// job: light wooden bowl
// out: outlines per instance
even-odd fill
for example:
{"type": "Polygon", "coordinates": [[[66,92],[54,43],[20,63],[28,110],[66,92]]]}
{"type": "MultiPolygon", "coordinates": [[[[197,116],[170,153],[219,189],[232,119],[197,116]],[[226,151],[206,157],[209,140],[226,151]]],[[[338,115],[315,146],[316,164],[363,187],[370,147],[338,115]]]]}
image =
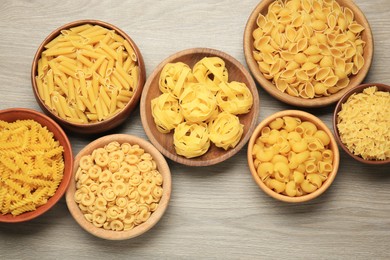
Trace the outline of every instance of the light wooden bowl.
{"type": "Polygon", "coordinates": [[[22,108],[11,108],[4,110],[0,110],[0,120],[8,122],[14,122],[17,120],[33,120],[45,127],[54,134],[54,137],[64,149],[63,155],[65,167],[64,166],[63,178],[55,194],[49,199],[47,203],[30,212],[23,213],[17,216],[14,216],[10,214],[0,215],[0,222],[7,222],[12,223],[28,221],[37,217],[45,213],[57,203],[65,193],[70,181],[73,169],[73,158],[72,147],[66,134],[56,122],[42,113],[30,109],[22,108]]]}
{"type": "Polygon", "coordinates": [[[169,203],[171,192],[171,175],[169,167],[165,159],[157,149],[153,145],[141,138],[135,136],[123,134],[115,134],[102,137],[90,143],[79,152],[75,158],[73,172],[69,186],[69,187],[66,193],[66,202],[70,212],[76,221],[84,230],[97,237],[109,240],[123,240],[133,238],[146,232],[154,226],[161,219],[167,208],[169,203]],[[82,156],[91,154],[93,150],[103,147],[114,140],[121,144],[126,142],[132,145],[137,144],[152,156],[157,165],[157,168],[163,177],[163,193],[157,209],[153,212],[148,220],[130,230],[122,231],[105,230],[105,229],[96,227],[91,223],[87,221],[74,199],[74,195],[76,191],[76,187],[75,174],[79,166],[79,161],[82,156]]]}
{"type": "Polygon", "coordinates": [[[85,134],[101,133],[109,130],[123,123],[138,104],[143,87],[145,82],[146,74],[143,58],[139,49],[133,40],[123,31],[117,27],[109,23],[97,20],[77,20],[79,21],[74,21],[57,28],[46,37],[39,47],[34,57],[31,72],[31,78],[34,96],[44,113],[48,115],[67,130],[78,133],[85,134]],[[38,61],[40,58],[42,53],[45,49],[44,46],[60,34],[62,30],[64,30],[84,24],[98,25],[113,30],[129,42],[137,57],[137,63],[140,71],[138,81],[138,85],[136,86],[132,97],[122,110],[115,115],[103,121],[95,123],[82,124],[71,122],[60,117],[51,111],[45,104],[39,95],[35,78],[38,68],[38,61]]]}
{"type": "Polygon", "coordinates": [[[263,74],[260,71],[257,63],[253,56],[254,46],[252,33],[257,27],[256,20],[259,13],[266,15],[268,11],[268,6],[275,0],[262,0],[255,8],[250,15],[245,28],[244,35],[243,45],[246,61],[252,74],[263,89],[275,98],[288,104],[300,107],[323,107],[335,103],[351,88],[358,85],[363,81],[369,70],[372,60],[374,47],[373,38],[370,26],[364,14],[354,2],[349,0],[336,0],[341,6],[350,8],[353,12],[355,16],[355,20],[365,28],[362,34],[362,38],[366,43],[363,56],[365,60],[365,64],[358,74],[350,77],[350,82],[348,86],[338,92],[327,97],[323,97],[308,99],[298,97],[294,97],[286,93],[279,91],[271,81],[265,78],[263,74]]]}
{"type": "Polygon", "coordinates": [[[327,190],[335,179],[338,170],[340,158],[337,143],[332,133],[329,129],[320,119],[313,115],[309,113],[303,111],[297,110],[285,110],[276,113],[264,119],[256,128],[248,144],[247,157],[248,162],[251,174],[254,180],[257,184],[265,193],[274,198],[281,201],[295,203],[299,203],[308,201],[313,199],[319,196],[327,190]],[[333,161],[333,171],[329,173],[327,180],[323,183],[321,187],[312,193],[304,195],[297,197],[290,197],[286,195],[277,193],[268,187],[260,178],[257,173],[252,155],[252,151],[257,138],[259,137],[263,128],[269,125],[269,123],[276,119],[276,118],[287,116],[297,117],[304,121],[309,121],[315,124],[319,130],[322,130],[326,132],[330,138],[329,149],[333,151],[334,158],[333,161]]]}
{"type": "Polygon", "coordinates": [[[181,51],[168,57],[160,63],[149,77],[145,85],[141,98],[140,106],[142,123],[148,138],[161,153],[170,159],[184,165],[193,166],[205,166],[217,164],[235,155],[247,142],[256,124],[259,111],[259,98],[256,85],[249,73],[244,66],[231,56],[223,52],[217,50],[205,48],[194,48],[181,51]],[[229,74],[229,81],[235,81],[244,82],[248,87],[252,93],[253,97],[253,105],[249,113],[239,116],[241,124],[244,124],[244,132],[242,138],[235,148],[226,151],[211,144],[210,148],[204,155],[194,158],[189,159],[176,154],[173,144],[173,131],[168,134],[163,134],[158,131],[151,112],[151,100],[159,96],[161,93],[159,89],[159,79],[161,70],[167,63],[182,62],[187,64],[191,68],[200,60],[205,57],[219,57],[223,59],[229,74]]]}
{"type": "Polygon", "coordinates": [[[373,86],[377,86],[378,90],[381,91],[385,91],[390,92],[390,86],[388,85],[383,84],[379,83],[369,83],[360,85],[357,86],[352,88],[347,92],[344,95],[339,101],[336,106],[334,111],[333,118],[333,128],[335,135],[337,141],[341,147],[349,156],[358,161],[367,164],[377,165],[388,164],[390,163],[390,157],[386,160],[368,160],[364,159],[360,156],[358,156],[354,154],[350,151],[349,150],[341,140],[337,125],[338,119],[338,113],[341,111],[343,103],[345,103],[351,95],[363,92],[363,90],[369,87],[373,86]]]}

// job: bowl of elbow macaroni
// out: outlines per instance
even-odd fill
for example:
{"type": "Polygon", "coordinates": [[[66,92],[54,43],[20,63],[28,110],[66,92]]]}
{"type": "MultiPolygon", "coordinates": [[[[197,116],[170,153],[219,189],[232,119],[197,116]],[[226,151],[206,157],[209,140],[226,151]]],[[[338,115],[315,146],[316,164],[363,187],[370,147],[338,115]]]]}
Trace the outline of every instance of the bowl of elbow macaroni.
{"type": "Polygon", "coordinates": [[[368,72],[373,56],[373,38],[369,23],[360,9],[353,1],[345,0],[315,0],[311,1],[291,0],[264,0],[257,5],[251,14],[247,22],[244,34],[244,53],[249,68],[256,80],[269,94],[283,102],[300,107],[320,107],[329,105],[338,101],[348,89],[361,83],[368,72]]]}
{"type": "Polygon", "coordinates": [[[79,152],[75,158],[74,168],[72,178],[66,194],[66,202],[71,214],[79,225],[88,232],[95,236],[109,240],[120,240],[129,239],[140,235],[152,228],[160,219],[166,210],[170,199],[171,187],[171,174],[166,160],[152,144],[138,137],[124,134],[115,134],[102,137],[90,143],[79,152]]]}
{"type": "Polygon", "coordinates": [[[275,113],[263,120],[256,128],[249,142],[248,146],[247,157],[250,171],[254,180],[263,191],[270,196],[276,199],[287,202],[304,202],[316,198],[329,188],[336,176],[339,165],[339,152],[337,144],[329,128],[318,118],[313,115],[306,112],[295,110],[286,110],[275,113]]]}
{"type": "Polygon", "coordinates": [[[73,168],[73,158],[71,145],[66,135],[59,125],[50,118],[43,114],[34,110],[22,108],[11,108],[0,111],[0,214],[0,222],[7,222],[11,223],[28,221],[42,215],[53,207],[61,198],[64,194],[69,184],[73,168]]]}
{"type": "Polygon", "coordinates": [[[134,41],[122,30],[106,22],[95,20],[79,20],[61,26],[48,35],[39,47],[33,60],[31,75],[33,90],[36,99],[42,110],[60,124],[67,130],[74,132],[87,134],[107,131],[123,123],[138,103],[145,81],[145,68],[143,58],[140,51],[134,41]]]}
{"type": "Polygon", "coordinates": [[[259,98],[256,85],[249,73],[237,60],[222,51],[206,48],[194,48],[181,51],[170,56],[159,64],[148,79],[141,97],[141,118],[146,134],[154,145],[167,157],[179,163],[191,166],[203,166],[217,164],[233,156],[246,144],[255,127],[259,110],[259,98]]]}

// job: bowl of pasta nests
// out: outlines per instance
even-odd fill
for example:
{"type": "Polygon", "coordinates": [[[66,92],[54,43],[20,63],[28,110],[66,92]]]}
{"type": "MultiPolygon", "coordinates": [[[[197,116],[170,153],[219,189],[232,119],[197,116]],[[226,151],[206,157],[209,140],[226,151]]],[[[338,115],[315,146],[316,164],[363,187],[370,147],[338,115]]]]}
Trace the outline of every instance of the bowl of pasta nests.
{"type": "Polygon", "coordinates": [[[253,178],[258,185],[265,193],[274,198],[282,201],[296,203],[305,202],[317,197],[326,191],[335,179],[339,165],[339,152],[337,143],[328,127],[317,117],[309,113],[297,110],[286,110],[275,113],[263,120],[257,127],[252,135],[248,145],[247,156],[249,167],[253,178]]]}
{"type": "Polygon", "coordinates": [[[369,23],[360,9],[353,1],[345,0],[316,0],[312,1],[304,0],[264,0],[259,3],[252,12],[247,22],[244,34],[244,51],[247,64],[254,77],[264,90],[277,99],[288,104],[301,107],[322,107],[335,103],[351,88],[361,83],[368,72],[372,61],[373,53],[373,38],[369,23]]]}
{"type": "Polygon", "coordinates": [[[0,111],[0,222],[14,223],[28,221],[40,216],[52,208],[61,198],[65,192],[69,184],[73,168],[73,157],[71,145],[66,135],[59,125],[50,118],[43,114],[34,110],[23,108],[11,108],[0,111]]]}
{"type": "Polygon", "coordinates": [[[335,108],[333,118],[333,127],[336,139],[341,147],[349,156],[358,161],[364,163],[377,165],[390,163],[390,86],[379,83],[367,83],[355,87],[351,89],[340,99],[335,108]]]}
{"type": "Polygon", "coordinates": [[[66,202],[70,212],[76,221],[84,230],[97,237],[109,240],[120,240],[129,239],[140,235],[152,228],[161,218],[168,207],[171,191],[171,176],[169,167],[165,159],[155,147],[144,139],[135,136],[124,134],[115,134],[102,137],[90,143],[81,150],[75,158],[72,178],[66,194],[66,202]]]}
{"type": "Polygon", "coordinates": [[[145,80],[145,68],[143,58],[140,51],[134,41],[123,31],[117,27],[106,22],[95,20],[77,20],[64,25],[56,29],[47,36],[38,48],[32,63],[31,78],[34,95],[42,110],[66,129],[70,131],[84,134],[99,133],[112,129],[125,121],[133,109],[137,106],[145,80]]]}
{"type": "Polygon", "coordinates": [[[233,57],[221,51],[207,48],[194,48],[181,51],[170,56],[161,62],[147,79],[141,98],[140,107],[142,124],[149,139],[163,155],[176,162],[190,166],[205,166],[219,163],[233,156],[246,144],[256,124],[259,111],[259,98],[255,83],[247,70],[233,57]]]}

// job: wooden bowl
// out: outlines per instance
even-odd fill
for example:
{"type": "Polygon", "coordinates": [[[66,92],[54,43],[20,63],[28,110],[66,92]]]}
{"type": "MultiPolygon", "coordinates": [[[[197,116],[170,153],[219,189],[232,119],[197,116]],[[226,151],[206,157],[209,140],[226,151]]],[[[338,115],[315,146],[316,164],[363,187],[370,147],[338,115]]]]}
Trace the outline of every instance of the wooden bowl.
{"type": "Polygon", "coordinates": [[[247,142],[256,124],[259,111],[259,97],[255,83],[247,70],[235,59],[231,56],[227,54],[217,50],[205,48],[194,48],[181,51],[170,56],[160,63],[149,77],[146,83],[142,94],[140,103],[142,124],[149,139],[160,152],[170,159],[179,163],[190,166],[205,166],[219,163],[231,157],[239,151],[247,142]],[[182,62],[187,64],[191,68],[200,60],[205,57],[219,57],[223,59],[229,74],[229,81],[237,81],[245,83],[250,90],[253,96],[253,105],[249,113],[239,116],[241,124],[244,124],[244,132],[242,138],[235,148],[226,151],[212,144],[209,149],[204,155],[194,158],[189,159],[177,154],[173,145],[173,131],[168,134],[163,134],[158,131],[153,118],[151,110],[151,100],[159,96],[161,93],[159,89],[159,79],[161,70],[167,63],[182,62]]]}
{"type": "Polygon", "coordinates": [[[364,14],[354,2],[349,0],[335,0],[343,7],[347,7],[351,9],[355,16],[355,20],[365,28],[361,36],[366,43],[363,56],[365,60],[365,64],[364,65],[357,75],[353,75],[349,77],[350,81],[347,87],[334,94],[326,97],[322,97],[307,99],[299,97],[295,97],[283,92],[279,91],[272,82],[264,77],[263,73],[261,73],[258,67],[257,61],[254,59],[253,54],[254,49],[252,32],[258,27],[256,21],[259,13],[266,15],[268,11],[268,6],[275,0],[262,0],[255,8],[250,15],[245,28],[243,44],[244,44],[244,52],[247,64],[252,74],[263,89],[275,98],[288,104],[300,107],[321,107],[329,105],[336,102],[351,88],[360,84],[368,73],[372,60],[374,47],[373,38],[370,26],[364,14]]]}
{"type": "Polygon", "coordinates": [[[358,161],[367,164],[381,165],[382,164],[389,164],[390,162],[390,157],[386,160],[370,160],[364,159],[360,156],[358,156],[352,153],[341,140],[339,131],[337,126],[338,118],[338,114],[341,110],[343,105],[348,99],[350,96],[356,93],[361,93],[365,89],[372,86],[376,86],[379,92],[380,91],[385,91],[390,92],[390,86],[388,85],[383,84],[379,83],[369,83],[365,84],[362,84],[354,87],[344,94],[343,96],[338,102],[335,108],[333,116],[333,128],[335,135],[337,141],[341,147],[349,156],[358,161]]]}
{"type": "Polygon", "coordinates": [[[257,184],[265,193],[274,198],[281,201],[295,203],[305,202],[313,199],[319,196],[327,190],[335,179],[338,170],[340,158],[337,143],[334,138],[332,133],[329,129],[320,119],[313,115],[309,113],[303,111],[297,110],[285,110],[276,113],[266,118],[257,126],[252,135],[249,141],[248,145],[247,158],[251,174],[254,180],[257,184]],[[259,137],[263,128],[267,126],[273,121],[277,118],[285,117],[284,116],[298,117],[303,121],[308,121],[313,123],[317,126],[318,130],[322,130],[326,132],[330,139],[329,149],[333,151],[333,170],[329,174],[327,179],[323,182],[322,186],[313,192],[305,195],[294,197],[290,197],[286,195],[277,193],[266,185],[260,178],[257,173],[252,155],[252,151],[257,138],[259,137]]]}
{"type": "Polygon", "coordinates": [[[144,61],[139,49],[133,40],[123,31],[117,27],[106,22],[95,20],[77,20],[79,21],[74,21],[57,28],[46,37],[39,47],[34,57],[31,72],[31,77],[33,92],[38,103],[42,110],[67,130],[78,133],[85,134],[91,134],[105,132],[123,123],[127,118],[131,112],[138,104],[145,80],[146,76],[144,61]],[[114,31],[128,41],[133,49],[137,58],[137,64],[139,67],[139,72],[138,83],[130,100],[122,109],[122,110],[111,117],[99,122],[84,124],[71,122],[60,117],[50,110],[39,95],[37,84],[35,77],[37,75],[38,65],[38,61],[40,58],[42,53],[45,49],[45,45],[55,38],[64,30],[74,27],[79,26],[84,24],[99,25],[114,31]]]}
{"type": "Polygon", "coordinates": [[[109,240],[123,240],[133,238],[144,233],[153,227],[160,220],[167,208],[170,199],[171,191],[171,175],[169,167],[165,159],[157,149],[151,144],[143,139],[135,136],[123,134],[114,134],[102,137],[90,143],[79,152],[75,158],[73,172],[69,187],[66,193],[66,202],[70,212],[76,221],[84,230],[97,237],[109,240]],[[95,226],[86,220],[78,205],[75,201],[74,197],[76,190],[76,186],[75,175],[78,168],[80,159],[82,156],[91,154],[93,150],[103,147],[114,140],[120,143],[129,143],[132,145],[137,144],[148,153],[152,155],[153,159],[157,163],[157,168],[163,177],[163,194],[159,203],[157,210],[153,212],[148,220],[130,230],[120,231],[107,230],[95,226]]]}
{"type": "Polygon", "coordinates": [[[47,202],[47,203],[39,207],[35,211],[26,212],[16,216],[10,214],[0,215],[0,222],[7,222],[12,223],[28,221],[35,218],[43,214],[51,208],[58,202],[65,192],[69,184],[73,169],[73,155],[71,145],[65,133],[57,123],[42,113],[30,109],[22,108],[9,108],[11,109],[0,110],[0,120],[8,122],[14,122],[17,120],[33,120],[45,127],[54,134],[54,137],[64,149],[63,156],[65,166],[63,174],[63,178],[56,192],[47,202]]]}

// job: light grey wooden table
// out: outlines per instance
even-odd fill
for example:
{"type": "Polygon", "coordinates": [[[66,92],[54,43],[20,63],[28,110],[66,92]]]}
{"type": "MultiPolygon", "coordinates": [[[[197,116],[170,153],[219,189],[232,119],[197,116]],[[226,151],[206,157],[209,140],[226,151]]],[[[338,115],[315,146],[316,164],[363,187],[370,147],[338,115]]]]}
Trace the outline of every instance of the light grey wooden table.
{"type": "MultiPolygon", "coordinates": [[[[341,165],[335,181],[327,192],[313,201],[299,205],[285,204],[268,197],[257,186],[250,175],[246,159],[246,146],[240,153],[223,163],[211,167],[191,168],[169,161],[172,173],[173,187],[170,205],[160,222],[152,229],[140,237],[124,241],[106,241],[94,237],[80,228],[68,211],[64,199],[47,213],[33,221],[17,224],[0,224],[0,259],[56,259],[182,258],[197,259],[201,258],[248,259],[270,258],[275,259],[352,259],[390,259],[390,167],[369,166],[357,163],[341,152],[341,165]]],[[[83,1],[1,0],[0,8],[0,109],[12,107],[25,107],[41,111],[33,96],[30,79],[31,63],[37,47],[52,30],[68,22],[81,19],[98,19],[114,24],[129,34],[138,45],[144,57],[148,76],[161,61],[175,52],[192,47],[207,47],[222,50],[233,56],[246,66],[242,47],[244,27],[252,9],[257,5],[258,0],[233,0],[211,1],[206,0],[124,1],[83,1]]],[[[375,42],[374,60],[365,82],[378,82],[390,84],[390,0],[356,0],[357,5],[364,11],[371,25],[375,42]]],[[[260,88],[260,113],[258,121],[277,111],[294,108],[277,101],[260,88]]],[[[131,115],[125,124],[109,133],[127,133],[146,138],[137,108],[131,115]]],[[[75,155],[84,145],[100,136],[80,137],[70,133],[70,138],[75,155]]],[[[330,127],[334,106],[306,111],[316,114],[330,127]]]]}

